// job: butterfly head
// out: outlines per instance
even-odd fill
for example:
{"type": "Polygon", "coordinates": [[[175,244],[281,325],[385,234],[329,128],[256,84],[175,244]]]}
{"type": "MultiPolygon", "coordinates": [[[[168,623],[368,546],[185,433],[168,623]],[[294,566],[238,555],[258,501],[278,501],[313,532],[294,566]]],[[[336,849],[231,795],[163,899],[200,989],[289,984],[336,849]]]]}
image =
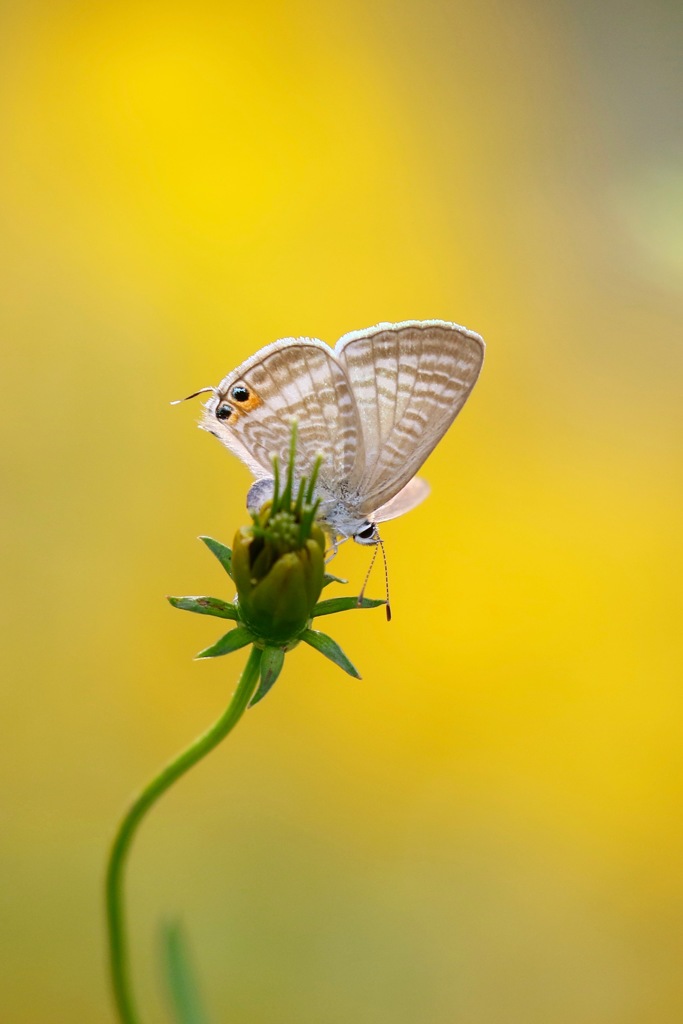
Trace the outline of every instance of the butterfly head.
{"type": "Polygon", "coordinates": [[[356,543],[367,546],[373,546],[380,543],[380,539],[376,524],[369,521],[365,521],[353,534],[353,538],[356,543]]]}

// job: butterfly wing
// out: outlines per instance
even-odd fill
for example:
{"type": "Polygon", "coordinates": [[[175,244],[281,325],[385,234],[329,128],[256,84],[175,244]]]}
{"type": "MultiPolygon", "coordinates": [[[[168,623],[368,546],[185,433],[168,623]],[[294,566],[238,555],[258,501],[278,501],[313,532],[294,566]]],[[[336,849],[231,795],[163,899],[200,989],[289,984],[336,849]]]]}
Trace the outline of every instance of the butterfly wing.
{"type": "Polygon", "coordinates": [[[278,455],[282,466],[287,464],[293,419],[298,421],[297,459],[297,475],[308,474],[319,453],[324,459],[319,478],[322,487],[334,491],[339,480],[349,476],[359,454],[363,457],[363,441],[356,404],[345,371],[330,348],[321,341],[303,338],[281,340],[265,347],[224,378],[205,406],[201,426],[219,438],[223,444],[244,461],[257,479],[272,475],[272,455],[278,455]],[[216,414],[221,408],[224,418],[219,419],[216,414]]]}
{"type": "Polygon", "coordinates": [[[397,518],[412,510],[424,501],[430,492],[430,486],[425,480],[419,477],[413,477],[396,495],[371,514],[371,521],[377,524],[397,518]]]}
{"type": "Polygon", "coordinates": [[[370,516],[397,495],[416,473],[457,416],[477,380],[483,362],[485,342],[478,335],[452,323],[432,320],[380,324],[375,327],[346,335],[336,344],[335,351],[349,378],[363,430],[364,454],[356,461],[351,480],[352,490],[359,495],[359,513],[370,516]]]}

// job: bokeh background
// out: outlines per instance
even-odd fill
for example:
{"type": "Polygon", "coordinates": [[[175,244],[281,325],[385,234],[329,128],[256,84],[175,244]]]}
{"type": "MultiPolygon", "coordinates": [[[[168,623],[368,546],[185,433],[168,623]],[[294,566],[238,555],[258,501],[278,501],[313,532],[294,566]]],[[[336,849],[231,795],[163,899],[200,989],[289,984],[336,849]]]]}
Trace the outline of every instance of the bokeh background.
{"type": "MultiPolygon", "coordinates": [[[[177,915],[186,924],[212,1020],[257,1024],[672,1024],[683,1019],[683,640],[681,626],[683,207],[681,5],[663,0],[360,3],[74,2],[1,3],[0,197],[2,281],[3,703],[0,920],[3,1019],[16,1024],[113,1024],[105,972],[101,887],[107,843],[128,795],[223,709],[242,666],[242,654],[200,665],[191,656],[218,636],[219,622],[173,611],[165,593],[231,594],[219,566],[194,538],[205,532],[228,542],[243,520],[248,471],[195,425],[199,406],[167,403],[219,378],[263,344],[288,334],[335,338],[378,321],[438,317],[466,324],[488,340],[487,366],[469,404],[425,468],[434,494],[417,512],[385,528],[395,615],[389,627],[380,609],[327,622],[365,678],[353,682],[309,649],[294,652],[277,687],[216,754],[167,796],[145,825],[131,861],[130,896],[137,990],[146,1023],[168,1022],[158,963],[159,921],[177,915]]],[[[358,590],[368,553],[348,544],[334,565],[358,590]]]]}

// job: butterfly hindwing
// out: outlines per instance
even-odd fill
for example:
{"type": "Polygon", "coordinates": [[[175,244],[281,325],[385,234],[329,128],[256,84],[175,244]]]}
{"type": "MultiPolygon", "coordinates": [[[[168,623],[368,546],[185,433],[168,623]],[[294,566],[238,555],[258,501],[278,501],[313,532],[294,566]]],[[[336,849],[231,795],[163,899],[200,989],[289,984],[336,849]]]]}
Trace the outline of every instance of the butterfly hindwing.
{"type": "Polygon", "coordinates": [[[371,521],[376,525],[399,517],[411,511],[425,500],[430,492],[430,486],[425,480],[419,477],[413,477],[397,494],[371,514],[371,521]]]}
{"type": "Polygon", "coordinates": [[[457,325],[442,321],[408,321],[397,324],[380,324],[373,328],[344,336],[336,345],[335,351],[348,377],[358,410],[363,433],[364,449],[362,460],[357,460],[352,473],[352,488],[359,496],[359,511],[368,516],[388,502],[411,480],[456,417],[477,380],[483,362],[484,344],[479,336],[457,325]]]}

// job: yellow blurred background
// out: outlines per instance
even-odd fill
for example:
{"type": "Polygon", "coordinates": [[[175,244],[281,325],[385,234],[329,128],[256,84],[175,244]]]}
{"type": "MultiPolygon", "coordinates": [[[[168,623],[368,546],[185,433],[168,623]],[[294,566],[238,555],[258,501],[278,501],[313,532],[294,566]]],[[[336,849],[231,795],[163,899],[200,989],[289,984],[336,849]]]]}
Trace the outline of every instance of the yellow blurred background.
{"type": "MultiPolygon", "coordinates": [[[[12,1024],[113,1024],[105,971],[101,886],[107,845],[128,794],[221,712],[232,691],[244,654],[199,665],[191,656],[219,636],[221,623],[170,609],[165,593],[232,595],[218,564],[195,538],[205,532],[229,543],[244,514],[249,472],[195,425],[199,404],[171,408],[168,401],[216,381],[260,346],[284,335],[313,335],[329,341],[382,320],[438,317],[466,324],[488,340],[487,366],[469,404],[425,468],[434,494],[417,512],[385,527],[395,620],[388,626],[380,610],[325,621],[364,676],[356,683],[309,649],[294,652],[277,686],[221,749],[166,797],[143,827],[129,871],[136,986],[145,1024],[169,1022],[158,962],[159,921],[178,915],[186,925],[212,1021],[256,1024],[673,1024],[683,1019],[683,715],[681,601],[681,315],[683,311],[683,147],[680,134],[681,8],[665,0],[578,2],[219,3],[34,1],[0,6],[0,187],[3,377],[3,703],[0,924],[4,977],[0,1016],[12,1024]]],[[[369,554],[347,544],[333,566],[357,593],[369,554]]],[[[380,570],[369,590],[383,596],[380,570]]]]}

